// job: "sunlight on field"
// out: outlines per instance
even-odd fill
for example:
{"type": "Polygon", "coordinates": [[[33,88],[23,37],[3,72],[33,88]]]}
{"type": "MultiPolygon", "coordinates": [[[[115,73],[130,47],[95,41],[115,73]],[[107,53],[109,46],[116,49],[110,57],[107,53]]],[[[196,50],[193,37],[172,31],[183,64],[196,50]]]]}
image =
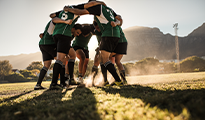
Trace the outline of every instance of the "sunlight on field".
{"type": "MultiPolygon", "coordinates": [[[[120,87],[116,86],[110,87],[84,87],[82,88],[74,87],[70,89],[56,90],[32,90],[37,82],[18,83],[0,84],[0,117],[2,120],[11,119],[27,119],[31,120],[38,119],[48,120],[53,119],[53,120],[62,119],[85,119],[108,120],[121,120],[125,119],[130,120],[134,119],[138,120],[145,119],[155,119],[168,120],[175,119],[177,120],[200,119],[204,118],[205,106],[205,97],[205,72],[199,73],[188,73],[168,74],[158,75],[138,76],[128,77],[128,82],[137,85],[128,85],[120,87]]],[[[101,75],[94,84],[100,85],[103,80],[101,75]]],[[[45,81],[41,84],[49,89],[50,81],[45,81]]],[[[90,86],[92,84],[91,77],[85,80],[90,86]]]]}
{"type": "Polygon", "coordinates": [[[137,76],[133,76],[127,77],[128,83],[131,84],[142,84],[157,83],[164,83],[177,81],[190,80],[196,80],[200,79],[205,78],[205,72],[198,72],[194,73],[181,73],[167,74],[153,75],[137,76]]]}

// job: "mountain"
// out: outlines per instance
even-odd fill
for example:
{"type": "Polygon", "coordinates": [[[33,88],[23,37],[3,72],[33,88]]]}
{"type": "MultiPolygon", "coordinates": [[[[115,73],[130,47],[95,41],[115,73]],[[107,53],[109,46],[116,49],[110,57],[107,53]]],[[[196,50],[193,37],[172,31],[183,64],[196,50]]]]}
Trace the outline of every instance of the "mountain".
{"type": "MultiPolygon", "coordinates": [[[[163,34],[158,28],[154,28],[144,27],[134,26],[123,30],[128,41],[128,48],[127,53],[128,54],[123,57],[122,62],[133,61],[140,60],[147,57],[155,57],[160,60],[167,60],[176,59],[175,37],[170,34],[163,34]]],[[[184,37],[178,37],[179,43],[179,51],[180,59],[183,59],[187,57],[195,55],[201,57],[201,56],[205,56],[205,23],[199,27],[191,32],[188,36],[184,37]]],[[[36,52],[38,53],[24,54],[8,56],[0,56],[0,60],[9,60],[10,64],[12,64],[13,68],[16,69],[25,69],[28,65],[34,61],[42,61],[42,57],[41,52],[36,52]]],[[[95,50],[90,50],[90,58],[93,59],[95,54],[95,50]]]]}
{"type": "MultiPolygon", "coordinates": [[[[176,59],[176,58],[175,37],[170,34],[164,34],[157,28],[155,28],[143,27],[136,26],[123,30],[128,41],[128,46],[127,55],[123,57],[122,61],[127,61],[140,60],[147,57],[156,57],[157,59],[164,60],[176,59]]],[[[204,24],[196,29],[186,37],[178,37],[179,45],[179,53],[180,59],[183,59],[189,56],[195,55],[200,57],[201,56],[205,56],[205,22],[204,24]]]]}
{"type": "Polygon", "coordinates": [[[30,64],[34,61],[42,61],[42,57],[41,52],[35,52],[37,53],[25,54],[16,55],[6,56],[0,56],[0,60],[9,60],[9,63],[12,65],[13,69],[25,69],[30,64]]]}
{"type": "MultiPolygon", "coordinates": [[[[37,53],[24,54],[16,55],[4,56],[0,56],[0,61],[5,60],[9,60],[9,63],[12,65],[13,69],[26,69],[26,67],[30,66],[28,65],[35,61],[42,61],[42,53],[40,52],[35,52],[37,53]]],[[[93,59],[95,54],[95,51],[94,50],[89,52],[90,54],[90,58],[93,59]]]]}

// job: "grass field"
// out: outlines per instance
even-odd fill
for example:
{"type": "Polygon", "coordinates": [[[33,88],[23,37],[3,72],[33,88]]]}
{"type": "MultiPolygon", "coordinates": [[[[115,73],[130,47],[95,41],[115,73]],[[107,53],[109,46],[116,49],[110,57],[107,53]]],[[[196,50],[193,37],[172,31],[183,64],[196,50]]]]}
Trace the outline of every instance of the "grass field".
{"type": "MultiPolygon", "coordinates": [[[[59,90],[42,90],[34,91],[35,82],[23,83],[0,84],[0,119],[3,120],[72,120],[130,120],[159,120],[200,120],[204,119],[205,107],[205,72],[199,73],[190,73],[170,74],[158,75],[142,76],[128,77],[128,81],[131,85],[119,87],[116,86],[112,87],[100,87],[78,88],[59,90]]],[[[43,86],[49,87],[50,82],[43,82],[43,86]]]]}

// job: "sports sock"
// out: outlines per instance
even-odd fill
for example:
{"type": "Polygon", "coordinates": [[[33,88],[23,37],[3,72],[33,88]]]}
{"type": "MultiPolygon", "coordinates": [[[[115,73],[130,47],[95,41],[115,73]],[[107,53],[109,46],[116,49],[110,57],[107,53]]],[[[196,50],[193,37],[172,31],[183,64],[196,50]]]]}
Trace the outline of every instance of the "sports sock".
{"type": "Polygon", "coordinates": [[[65,74],[65,80],[70,79],[70,75],[66,73],[65,74]]]}
{"type": "Polygon", "coordinates": [[[69,59],[68,64],[68,68],[70,76],[70,79],[74,78],[73,77],[74,66],[75,60],[73,59],[69,59]]]}
{"type": "Polygon", "coordinates": [[[80,73],[79,72],[78,77],[82,77],[82,73],[80,73]]]}
{"type": "Polygon", "coordinates": [[[42,82],[44,77],[45,77],[46,74],[48,70],[49,69],[44,66],[41,70],[40,73],[37,83],[37,85],[41,85],[42,82]]]}
{"type": "Polygon", "coordinates": [[[54,63],[53,71],[52,84],[57,84],[58,80],[59,74],[61,71],[63,64],[63,62],[59,60],[56,60],[55,65],[54,63]]]}
{"type": "Polygon", "coordinates": [[[103,63],[100,63],[101,69],[102,75],[103,73],[104,82],[108,81],[107,80],[107,70],[103,63]]]}
{"type": "Polygon", "coordinates": [[[65,65],[63,65],[60,73],[60,84],[64,85],[65,83],[65,65]]]}
{"type": "Polygon", "coordinates": [[[121,80],[118,75],[114,66],[114,63],[113,65],[111,61],[107,61],[104,65],[106,69],[110,72],[113,77],[114,77],[115,81],[120,82],[121,82],[121,80]]]}

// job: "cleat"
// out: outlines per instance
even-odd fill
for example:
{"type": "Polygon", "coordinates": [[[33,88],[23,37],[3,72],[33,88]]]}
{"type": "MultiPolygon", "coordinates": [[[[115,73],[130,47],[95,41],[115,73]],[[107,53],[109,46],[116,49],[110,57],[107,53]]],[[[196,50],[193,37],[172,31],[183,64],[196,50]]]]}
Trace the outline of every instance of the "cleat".
{"type": "Polygon", "coordinates": [[[79,85],[81,83],[77,83],[72,77],[72,79],[68,79],[64,82],[68,85],[66,86],[73,85],[79,85]]]}
{"type": "Polygon", "coordinates": [[[123,80],[123,84],[127,84],[127,80],[123,80]]]}
{"type": "Polygon", "coordinates": [[[66,88],[67,84],[60,84],[60,85],[62,88],[66,88]]]}
{"type": "Polygon", "coordinates": [[[77,81],[77,83],[82,84],[83,82],[83,77],[79,77],[77,81]]]}
{"type": "Polygon", "coordinates": [[[40,85],[36,85],[34,88],[34,90],[38,90],[47,89],[45,88],[40,85]]]}
{"type": "Polygon", "coordinates": [[[105,83],[104,81],[104,86],[110,86],[109,82],[107,80],[105,83]]]}
{"type": "Polygon", "coordinates": [[[51,84],[49,89],[52,90],[62,90],[63,89],[61,85],[57,84],[51,84]]]}
{"type": "Polygon", "coordinates": [[[123,82],[115,82],[110,85],[113,86],[115,85],[118,86],[123,86],[123,82]]]}

